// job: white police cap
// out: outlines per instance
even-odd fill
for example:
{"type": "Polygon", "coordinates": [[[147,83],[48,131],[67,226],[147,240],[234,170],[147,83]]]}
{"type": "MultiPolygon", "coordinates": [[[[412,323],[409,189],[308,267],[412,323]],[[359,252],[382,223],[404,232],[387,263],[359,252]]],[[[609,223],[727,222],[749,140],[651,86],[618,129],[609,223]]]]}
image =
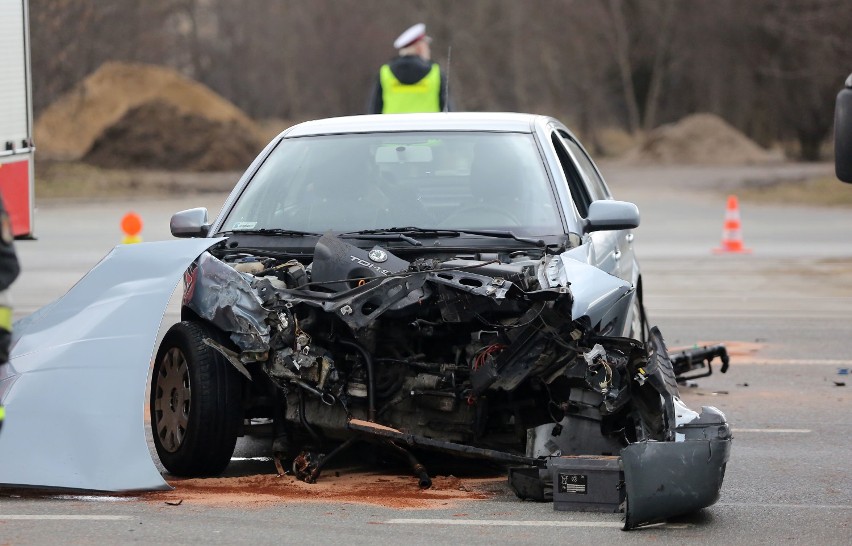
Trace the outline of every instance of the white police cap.
{"type": "Polygon", "coordinates": [[[426,29],[425,24],[419,23],[412,26],[406,30],[395,40],[393,45],[395,49],[402,49],[411,45],[421,39],[431,40],[426,34],[426,29]]]}

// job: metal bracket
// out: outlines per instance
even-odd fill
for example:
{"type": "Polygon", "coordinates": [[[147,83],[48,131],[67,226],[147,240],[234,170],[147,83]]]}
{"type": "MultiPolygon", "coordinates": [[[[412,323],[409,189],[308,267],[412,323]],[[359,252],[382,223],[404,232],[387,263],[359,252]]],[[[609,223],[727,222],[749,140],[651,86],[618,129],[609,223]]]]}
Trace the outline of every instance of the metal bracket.
{"type": "Polygon", "coordinates": [[[670,354],[670,357],[677,381],[682,384],[687,381],[710,376],[713,372],[711,364],[714,358],[719,357],[722,363],[720,371],[725,374],[729,368],[730,360],[724,345],[714,345],[694,348],[670,354]],[[707,367],[705,371],[687,376],[685,374],[691,371],[707,367]]]}
{"type": "Polygon", "coordinates": [[[223,356],[242,374],[251,381],[252,377],[250,373],[239,358],[239,354],[229,349],[210,338],[203,338],[203,343],[220,353],[223,356]]]}

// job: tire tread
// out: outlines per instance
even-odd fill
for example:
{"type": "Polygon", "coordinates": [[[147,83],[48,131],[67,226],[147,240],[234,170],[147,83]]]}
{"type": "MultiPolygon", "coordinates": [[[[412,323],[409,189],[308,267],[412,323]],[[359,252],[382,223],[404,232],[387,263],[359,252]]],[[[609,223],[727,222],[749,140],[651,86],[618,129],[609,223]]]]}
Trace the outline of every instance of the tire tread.
{"type": "Polygon", "coordinates": [[[175,453],[168,452],[160,445],[156,430],[156,418],[154,411],[155,384],[151,390],[151,424],[156,448],[161,461],[170,473],[181,476],[211,476],[220,474],[227,466],[234,451],[242,417],[242,377],[221,355],[202,341],[206,336],[217,340],[214,330],[200,323],[185,321],[174,325],[167,333],[158,351],[152,382],[156,381],[159,363],[168,348],[177,347],[183,352],[189,366],[191,395],[189,421],[183,443],[175,453]]]}

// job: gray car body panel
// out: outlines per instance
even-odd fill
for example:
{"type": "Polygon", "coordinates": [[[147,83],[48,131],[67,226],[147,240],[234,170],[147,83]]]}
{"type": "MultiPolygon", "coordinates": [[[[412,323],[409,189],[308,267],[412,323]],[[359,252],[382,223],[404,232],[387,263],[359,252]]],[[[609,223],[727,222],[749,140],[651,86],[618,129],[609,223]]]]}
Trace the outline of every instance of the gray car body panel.
{"type": "Polygon", "coordinates": [[[269,349],[270,328],[264,320],[268,313],[246,277],[205,251],[198,259],[194,285],[187,306],[201,317],[230,334],[231,338],[243,351],[262,352],[269,349]]]}
{"type": "Polygon", "coordinates": [[[730,455],[731,439],[698,440],[679,442],[644,442],[633,444],[622,450],[621,455],[624,470],[627,501],[624,529],[629,530],[640,526],[662,521],[672,517],[691,513],[715,503],[719,498],[727,461],[730,455]]]}
{"type": "Polygon", "coordinates": [[[62,297],[16,324],[10,362],[0,374],[0,403],[6,406],[6,417],[0,440],[0,484],[7,485],[105,491],[169,489],[152,460],[145,438],[143,418],[146,380],[159,327],[170,298],[184,270],[202,252],[222,239],[207,238],[118,246],[62,297]]]}
{"type": "Polygon", "coordinates": [[[631,284],[589,264],[587,260],[588,244],[549,258],[546,265],[539,269],[539,280],[543,286],[570,286],[573,299],[572,316],[574,320],[588,316],[591,326],[606,325],[611,321],[614,333],[621,335],[627,328],[628,309],[635,291],[631,284]]]}

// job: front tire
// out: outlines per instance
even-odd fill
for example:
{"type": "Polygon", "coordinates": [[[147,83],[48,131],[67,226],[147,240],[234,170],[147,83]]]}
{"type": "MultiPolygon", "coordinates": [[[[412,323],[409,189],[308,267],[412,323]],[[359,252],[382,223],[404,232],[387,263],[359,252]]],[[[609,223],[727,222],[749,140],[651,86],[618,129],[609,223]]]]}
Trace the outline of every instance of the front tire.
{"type": "Polygon", "coordinates": [[[234,451],[242,416],[242,377],[218,352],[202,342],[206,338],[217,339],[213,331],[202,324],[194,322],[181,322],[171,327],[161,343],[156,356],[151,383],[150,406],[150,420],[155,446],[161,462],[170,473],[181,476],[207,476],[220,474],[227,466],[234,451]]]}

